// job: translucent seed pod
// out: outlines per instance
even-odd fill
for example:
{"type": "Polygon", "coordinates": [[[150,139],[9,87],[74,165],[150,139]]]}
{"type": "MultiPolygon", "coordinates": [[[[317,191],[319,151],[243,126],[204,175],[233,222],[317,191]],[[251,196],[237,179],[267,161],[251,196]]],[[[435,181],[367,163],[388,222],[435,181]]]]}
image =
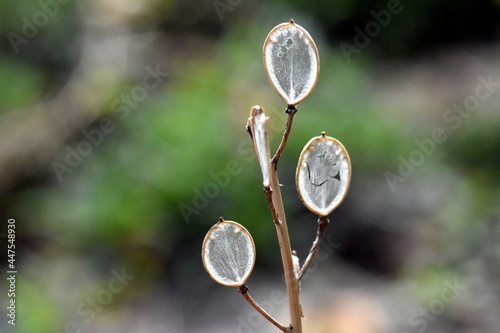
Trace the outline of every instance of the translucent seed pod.
{"type": "Polygon", "coordinates": [[[298,164],[296,174],[296,183],[299,195],[302,201],[307,208],[317,215],[325,217],[329,214],[342,202],[346,195],[350,183],[351,173],[351,165],[349,156],[344,146],[337,140],[328,136],[323,132],[321,136],[312,138],[305,146],[301,153],[298,164]]]}
{"type": "Polygon", "coordinates": [[[296,105],[308,96],[315,86],[318,79],[319,71],[319,55],[314,41],[306,30],[291,19],[290,22],[280,24],[271,30],[264,43],[263,52],[264,67],[271,83],[275,89],[288,105],[296,105]]]}
{"type": "Polygon", "coordinates": [[[202,249],[202,259],[205,269],[214,280],[222,285],[231,286],[240,286],[244,284],[252,272],[255,262],[255,247],[253,239],[247,229],[238,223],[233,221],[226,221],[221,218],[207,233],[203,242],[202,249]]]}

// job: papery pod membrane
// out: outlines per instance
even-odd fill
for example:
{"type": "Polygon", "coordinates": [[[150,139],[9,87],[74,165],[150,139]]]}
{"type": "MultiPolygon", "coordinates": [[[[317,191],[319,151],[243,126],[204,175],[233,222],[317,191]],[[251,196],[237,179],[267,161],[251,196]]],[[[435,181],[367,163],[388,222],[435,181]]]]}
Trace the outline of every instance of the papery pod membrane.
{"type": "Polygon", "coordinates": [[[299,195],[305,206],[317,215],[325,217],[329,214],[342,202],[346,195],[350,183],[351,173],[351,165],[349,156],[344,146],[337,140],[328,136],[323,132],[321,136],[312,138],[306,145],[302,151],[299,160],[296,173],[296,182],[299,195]]]}
{"type": "Polygon", "coordinates": [[[306,30],[291,19],[290,22],[280,24],[271,30],[264,43],[263,50],[263,57],[265,69],[271,83],[276,90],[288,105],[296,105],[308,96],[315,86],[318,79],[319,71],[319,55],[314,41],[306,30]]]}
{"type": "Polygon", "coordinates": [[[205,269],[214,280],[222,285],[231,286],[239,286],[243,285],[250,275],[253,269],[255,262],[255,247],[254,242],[249,232],[239,223],[232,221],[226,221],[221,218],[208,232],[205,237],[202,247],[202,259],[205,269]]]}
{"type": "Polygon", "coordinates": [[[248,126],[250,127],[253,138],[254,146],[256,151],[263,177],[263,184],[265,187],[269,186],[270,180],[270,151],[267,132],[265,127],[267,119],[263,110],[260,106],[257,105],[252,107],[250,112],[250,116],[248,120],[248,126]]]}

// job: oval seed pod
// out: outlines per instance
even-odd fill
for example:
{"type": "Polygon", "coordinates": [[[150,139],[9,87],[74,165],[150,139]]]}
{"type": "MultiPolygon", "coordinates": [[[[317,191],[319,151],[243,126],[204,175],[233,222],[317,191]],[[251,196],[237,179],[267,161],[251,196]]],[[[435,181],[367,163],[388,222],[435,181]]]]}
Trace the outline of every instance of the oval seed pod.
{"type": "Polygon", "coordinates": [[[319,56],[315,43],[309,34],[304,28],[290,20],[290,22],[280,24],[271,30],[264,43],[263,50],[263,57],[265,69],[271,83],[276,90],[288,105],[296,105],[308,96],[316,84],[319,73],[319,56]]]}
{"type": "Polygon", "coordinates": [[[350,183],[351,171],[351,165],[349,156],[344,146],[337,140],[327,136],[324,131],[321,136],[312,138],[306,145],[302,151],[299,160],[296,173],[296,181],[298,192],[305,206],[317,215],[325,217],[329,214],[342,202],[346,195],[350,183]]]}
{"type": "Polygon", "coordinates": [[[226,221],[221,218],[207,233],[203,242],[202,249],[202,260],[205,268],[211,277],[217,282],[223,285],[232,286],[239,286],[243,285],[251,273],[253,269],[255,261],[255,246],[252,238],[248,230],[238,223],[233,221],[226,221]]]}

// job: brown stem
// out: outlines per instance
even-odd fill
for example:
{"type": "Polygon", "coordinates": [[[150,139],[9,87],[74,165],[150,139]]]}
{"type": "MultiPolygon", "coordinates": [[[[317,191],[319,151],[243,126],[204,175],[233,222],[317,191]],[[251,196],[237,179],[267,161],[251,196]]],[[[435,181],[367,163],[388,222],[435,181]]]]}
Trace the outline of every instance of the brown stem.
{"type": "Polygon", "coordinates": [[[249,288],[245,285],[241,285],[243,286],[238,287],[238,290],[250,304],[253,307],[264,317],[283,332],[289,332],[288,328],[283,325],[280,323],[261,307],[251,296],[248,292],[249,288]]]}
{"type": "Polygon", "coordinates": [[[319,217],[318,222],[318,226],[316,238],[302,267],[300,271],[297,276],[297,279],[300,281],[304,275],[307,270],[313,259],[317,249],[325,233],[326,228],[330,221],[327,217],[319,217]]]}
{"type": "Polygon", "coordinates": [[[300,286],[293,265],[291,245],[287,225],[280,187],[277,173],[275,168],[271,168],[270,173],[270,191],[266,192],[266,197],[272,213],[278,237],[284,272],[287,291],[289,299],[289,307],[291,322],[291,331],[294,333],[302,333],[301,312],[299,297],[300,286]]]}
{"type": "Polygon", "coordinates": [[[277,214],[276,210],[274,206],[274,203],[272,199],[272,190],[269,186],[265,186],[267,187],[264,187],[264,193],[265,191],[267,202],[268,200],[268,205],[270,209],[273,219],[274,223],[277,225],[279,225],[281,223],[277,214]]]}
{"type": "Polygon", "coordinates": [[[278,161],[281,156],[283,152],[289,136],[291,129],[294,117],[294,116],[297,111],[296,107],[293,105],[289,105],[285,111],[288,115],[287,121],[281,142],[275,154],[272,158],[271,160],[271,164],[274,165],[274,169],[276,169],[278,161]]]}
{"type": "MultiPolygon", "coordinates": [[[[269,185],[264,187],[266,198],[268,202],[276,229],[280,248],[289,303],[289,309],[291,321],[291,326],[285,332],[302,333],[301,310],[299,298],[300,286],[294,269],[292,255],[291,245],[286,220],[282,197],[277,172],[277,163],[285,147],[291,128],[294,114],[297,112],[295,106],[288,106],[287,110],[288,118],[283,137],[278,149],[271,162],[275,166],[270,168],[269,173],[269,185]]],[[[251,118],[247,124],[247,130],[253,139],[251,118]]],[[[251,116],[253,115],[253,110],[251,116]]]]}

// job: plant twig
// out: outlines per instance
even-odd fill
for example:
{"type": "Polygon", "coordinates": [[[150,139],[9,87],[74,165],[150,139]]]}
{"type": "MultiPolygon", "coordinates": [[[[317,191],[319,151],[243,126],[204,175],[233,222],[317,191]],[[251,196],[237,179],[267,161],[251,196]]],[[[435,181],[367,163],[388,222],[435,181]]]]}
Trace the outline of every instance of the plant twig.
{"type": "Polygon", "coordinates": [[[304,275],[313,259],[317,249],[322,240],[323,237],[325,233],[325,230],[330,221],[328,217],[324,217],[320,216],[318,220],[318,226],[316,238],[302,267],[297,275],[297,279],[300,281],[304,275]]]}
{"type": "Polygon", "coordinates": [[[243,286],[238,287],[238,290],[250,304],[253,307],[264,317],[283,332],[289,332],[289,329],[285,326],[280,323],[261,307],[251,296],[248,292],[249,288],[245,285],[241,285],[243,286]]]}
{"type": "Polygon", "coordinates": [[[271,164],[274,165],[274,169],[276,169],[278,161],[281,156],[283,152],[289,136],[291,129],[294,117],[294,116],[297,111],[296,107],[293,105],[289,105],[285,111],[288,115],[287,121],[281,142],[275,154],[272,158],[271,160],[271,164]]]}
{"type": "MultiPolygon", "coordinates": [[[[291,245],[286,220],[284,208],[277,172],[277,163],[285,147],[291,128],[294,114],[297,112],[295,106],[289,105],[286,111],[288,115],[288,119],[280,145],[271,161],[274,167],[271,167],[269,171],[269,186],[263,186],[277,232],[278,239],[282,260],[289,303],[289,309],[291,325],[287,332],[302,333],[302,326],[301,317],[302,313],[299,299],[300,291],[299,282],[293,264],[291,245]]],[[[253,140],[254,138],[253,128],[251,119],[253,115],[253,111],[247,125],[247,130],[253,140]]]]}
{"type": "MultiPolygon", "coordinates": [[[[291,246],[286,219],[281,192],[276,167],[276,159],[274,163],[275,168],[271,168],[270,173],[270,194],[266,195],[273,217],[276,227],[282,260],[288,297],[289,297],[289,307],[291,322],[291,326],[294,333],[302,333],[301,312],[300,302],[299,298],[300,288],[298,279],[294,270],[293,263],[291,246]]],[[[289,133],[289,131],[291,125],[287,127],[289,133]]],[[[281,143],[286,142],[286,139],[281,143]]]]}

